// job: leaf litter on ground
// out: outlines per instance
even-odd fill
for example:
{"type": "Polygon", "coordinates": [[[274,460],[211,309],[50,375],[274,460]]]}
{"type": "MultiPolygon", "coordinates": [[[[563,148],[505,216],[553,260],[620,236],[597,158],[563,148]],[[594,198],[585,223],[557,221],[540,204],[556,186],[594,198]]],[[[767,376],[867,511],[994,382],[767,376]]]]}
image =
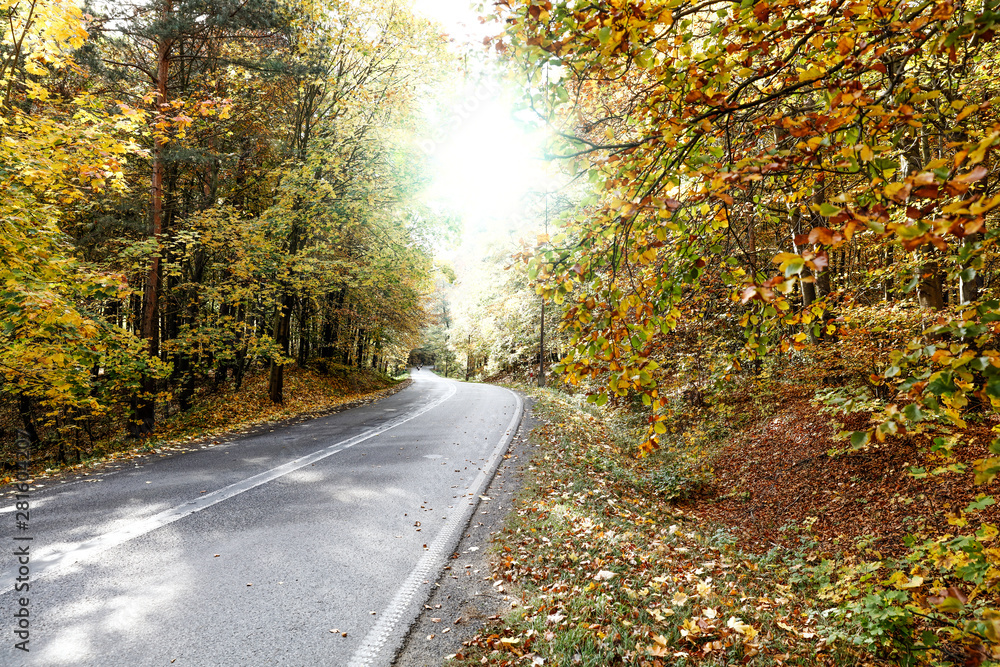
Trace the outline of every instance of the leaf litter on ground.
{"type": "Polygon", "coordinates": [[[774,665],[879,664],[875,660],[827,643],[821,631],[823,610],[803,591],[785,582],[755,555],[743,552],[708,524],[663,498],[646,482],[648,461],[635,461],[632,446],[577,399],[549,390],[529,390],[537,399],[535,414],[544,424],[531,435],[537,446],[524,491],[501,534],[494,537],[492,577],[495,591],[508,598],[512,609],[466,642],[463,650],[452,658],[462,664],[519,665],[636,665],[643,666],[748,664],[774,665]]]}

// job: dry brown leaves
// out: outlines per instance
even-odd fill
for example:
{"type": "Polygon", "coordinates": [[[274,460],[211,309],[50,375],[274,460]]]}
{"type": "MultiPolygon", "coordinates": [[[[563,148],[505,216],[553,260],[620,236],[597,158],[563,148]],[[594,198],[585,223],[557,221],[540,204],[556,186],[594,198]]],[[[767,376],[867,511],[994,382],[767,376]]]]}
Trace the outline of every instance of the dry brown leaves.
{"type": "MultiPolygon", "coordinates": [[[[980,493],[996,492],[995,483],[988,488],[974,485],[971,474],[948,474],[916,480],[907,471],[912,467],[935,467],[928,454],[926,436],[897,436],[873,449],[830,457],[828,450],[843,449],[846,443],[834,439],[836,430],[833,418],[819,412],[812,400],[812,388],[800,386],[788,390],[776,414],[731,436],[714,462],[715,482],[707,498],[693,500],[684,508],[689,512],[722,523],[739,535],[743,547],[758,552],[798,543],[802,531],[789,528],[811,526],[812,537],[832,552],[855,549],[861,539],[883,556],[900,555],[905,549],[901,539],[908,534],[935,534],[948,531],[947,516],[964,508],[980,493]]],[[[968,427],[963,439],[974,444],[955,450],[956,457],[964,463],[983,456],[993,435],[990,423],[968,427]]],[[[868,415],[860,413],[848,416],[848,428],[865,428],[868,415]]],[[[981,520],[998,521],[1000,512],[995,504],[980,515],[981,520]]]]}

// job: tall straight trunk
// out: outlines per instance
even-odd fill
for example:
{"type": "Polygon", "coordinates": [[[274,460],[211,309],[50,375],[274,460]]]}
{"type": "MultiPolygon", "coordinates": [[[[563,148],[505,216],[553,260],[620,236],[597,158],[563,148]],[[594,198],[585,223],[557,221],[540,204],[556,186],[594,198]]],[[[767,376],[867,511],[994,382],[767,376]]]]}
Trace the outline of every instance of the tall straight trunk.
{"type": "MultiPolygon", "coordinates": [[[[288,357],[290,350],[290,333],[291,313],[293,305],[293,296],[287,292],[282,298],[274,322],[273,336],[283,356],[288,357]]],[[[283,403],[283,377],[284,365],[273,361],[270,368],[269,385],[269,396],[273,403],[278,404],[283,403]]]]}
{"type": "Polygon", "coordinates": [[[310,315],[311,314],[308,302],[302,304],[298,318],[299,334],[299,342],[297,356],[298,365],[303,368],[308,360],[311,349],[310,315]]]}
{"type": "Polygon", "coordinates": [[[366,342],[367,334],[359,329],[357,340],[357,347],[356,351],[355,368],[362,369],[364,365],[363,362],[366,349],[366,342]]]}
{"type": "Polygon", "coordinates": [[[541,303],[540,324],[539,349],[538,356],[538,368],[537,385],[544,388],[546,384],[544,359],[545,339],[545,303],[543,298],[541,303]]]}
{"type": "MultiPolygon", "coordinates": [[[[283,356],[288,358],[290,351],[290,340],[291,320],[294,301],[294,296],[287,284],[279,301],[279,305],[275,318],[272,334],[283,356]]],[[[284,363],[271,362],[268,390],[270,399],[276,404],[283,404],[283,377],[284,363]]],[[[299,229],[297,221],[292,224],[289,236],[289,256],[293,257],[297,254],[299,242],[299,229]]]]}
{"type": "Polygon", "coordinates": [[[345,341],[341,348],[341,362],[344,366],[348,366],[350,363],[350,358],[353,347],[351,336],[352,336],[353,324],[353,318],[349,310],[346,318],[345,337],[344,335],[345,341]]]}
{"type": "MultiPolygon", "coordinates": [[[[213,382],[213,388],[218,389],[221,384],[225,382],[227,378],[230,366],[230,362],[224,361],[220,361],[215,370],[213,382]]],[[[220,304],[219,309],[220,319],[225,322],[232,312],[230,303],[224,301],[220,304]]]]}
{"type": "Polygon", "coordinates": [[[39,445],[40,439],[31,412],[31,399],[22,392],[18,392],[18,412],[23,424],[23,430],[32,446],[39,445]]]}
{"type": "Polygon", "coordinates": [[[465,378],[466,382],[470,381],[473,359],[473,355],[471,349],[471,334],[469,334],[467,341],[467,360],[465,378]]]}
{"type": "Polygon", "coordinates": [[[945,302],[939,264],[936,260],[931,260],[924,263],[921,269],[922,274],[918,286],[918,301],[921,306],[927,308],[934,310],[942,310],[945,306],[945,302]]]}
{"type": "MultiPolygon", "coordinates": [[[[809,307],[816,300],[816,293],[814,281],[806,279],[811,277],[811,273],[808,269],[804,269],[800,275],[800,283],[802,307],[804,309],[809,307]]],[[[802,248],[793,240],[804,233],[802,222],[802,212],[797,206],[792,212],[791,229],[793,241],[793,249],[797,254],[802,252],[802,248]]]]}
{"type": "Polygon", "coordinates": [[[327,298],[327,303],[322,334],[322,346],[318,355],[323,358],[332,358],[339,339],[343,309],[346,297],[347,287],[339,289],[334,298],[334,293],[330,293],[327,298]]]}
{"type": "Polygon", "coordinates": [[[883,283],[884,301],[889,302],[894,296],[894,282],[892,278],[892,274],[889,270],[895,262],[894,252],[894,248],[890,243],[886,246],[884,267],[886,270],[885,274],[887,277],[883,283]]]}
{"type": "MultiPolygon", "coordinates": [[[[161,260],[157,251],[152,258],[146,279],[141,320],[140,335],[147,343],[149,356],[158,357],[160,352],[159,325],[159,303],[161,288],[161,260]]],[[[163,187],[165,168],[163,157],[164,142],[154,138],[153,145],[149,234],[158,247],[163,233],[163,187]]],[[[132,436],[144,436],[151,433],[155,424],[155,395],[157,391],[157,379],[146,374],[143,378],[143,395],[135,403],[136,421],[130,428],[132,436]]],[[[168,102],[168,81],[172,40],[163,37],[157,47],[157,106],[163,109],[168,102]]],[[[172,0],[164,0],[162,9],[164,19],[173,12],[172,0]]]]}

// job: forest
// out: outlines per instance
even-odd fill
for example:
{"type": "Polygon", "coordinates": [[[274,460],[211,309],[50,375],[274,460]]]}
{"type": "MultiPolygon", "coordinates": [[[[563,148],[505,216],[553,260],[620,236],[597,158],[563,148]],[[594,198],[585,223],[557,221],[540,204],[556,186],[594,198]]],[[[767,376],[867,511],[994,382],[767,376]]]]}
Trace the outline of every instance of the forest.
{"type": "MultiPolygon", "coordinates": [[[[817,583],[810,594],[830,602],[842,625],[832,633],[893,664],[994,664],[1000,657],[1000,556],[995,499],[1000,460],[996,410],[1000,403],[1000,299],[994,211],[1000,206],[994,152],[999,139],[996,30],[1000,14],[994,2],[832,0],[611,2],[593,3],[506,0],[494,12],[507,29],[490,46],[517,72],[527,107],[552,130],[547,155],[565,175],[557,195],[569,199],[547,231],[521,246],[513,258],[555,317],[558,332],[549,349],[539,347],[538,323],[519,338],[531,355],[552,355],[558,380],[605,414],[629,414],[640,483],[623,494],[626,500],[660,512],[656,496],[678,499],[714,484],[715,499],[691,505],[779,559],[791,542],[816,540],[817,551],[787,572],[807,568],[817,583]],[[838,510],[842,491],[823,479],[858,488],[855,510],[838,510]],[[885,508],[922,502],[917,519],[885,508]],[[859,562],[837,569],[838,558],[859,562]]],[[[732,639],[742,632],[694,612],[681,631],[636,650],[667,665],[678,645],[706,655],[710,664],[745,662],[761,648],[732,653],[732,639]]],[[[616,476],[574,449],[566,434],[552,455],[562,463],[530,509],[553,513],[550,495],[577,489],[559,476],[616,476]]],[[[500,569],[506,577],[537,576],[541,557],[530,566],[510,563],[500,569]]],[[[510,301],[486,290],[476,313],[495,312],[510,301]]],[[[563,584],[548,573],[536,599],[541,603],[563,584]]],[[[791,659],[794,664],[842,664],[815,653],[791,659]]],[[[580,546],[579,537],[566,537],[548,558],[580,546]]],[[[486,331],[481,346],[497,359],[496,336],[486,331]]],[[[574,444],[587,451],[590,436],[577,434],[574,444]]]]}
{"type": "Polygon", "coordinates": [[[401,369],[424,321],[421,302],[433,277],[433,246],[447,226],[414,196],[424,179],[417,145],[418,91],[435,84],[444,70],[441,32],[403,8],[344,2],[230,2],[174,0],[82,6],[68,0],[3,1],[4,34],[0,65],[2,154],[0,232],[0,422],[6,447],[21,428],[33,444],[46,444],[55,460],[79,460],[108,438],[149,436],[168,415],[189,410],[198,395],[231,382],[237,392],[247,373],[267,372],[267,394],[275,405],[285,401],[285,368],[317,361],[328,372],[361,367],[384,373],[401,369]]]}
{"type": "MultiPolygon", "coordinates": [[[[548,385],[584,406],[574,416],[547,408],[578,447],[557,455],[558,466],[598,466],[597,479],[635,479],[655,503],[700,503],[707,487],[732,484],[705,512],[738,525],[764,520],[734,507],[782,479],[795,486],[807,475],[788,468],[741,492],[740,481],[787,458],[852,486],[919,490],[919,508],[848,547],[815,531],[836,532],[806,501],[794,537],[820,540],[823,554],[785,572],[828,605],[825,647],[852,646],[835,664],[996,664],[1000,659],[1000,533],[995,495],[1000,472],[1000,261],[996,148],[1000,143],[998,0],[609,0],[604,2],[503,0],[479,8],[499,26],[478,50],[517,92],[521,117],[547,132],[545,155],[554,177],[524,199],[513,234],[494,229],[476,250],[449,263],[437,255],[455,240],[457,223],[419,197],[430,177],[424,145],[442,137],[424,121],[429,97],[441,106],[448,78],[471,69],[439,27],[399,5],[345,0],[157,0],[83,7],[69,0],[0,0],[4,26],[0,63],[0,437],[7,465],[19,431],[55,462],[81,461],[115,440],[140,441],[208,396],[256,377],[274,406],[291,399],[285,380],[291,372],[398,374],[412,361],[463,379],[548,385]],[[609,449],[591,453],[580,413],[624,425],[609,449]],[[784,419],[816,429],[779,452],[784,419]],[[721,447],[738,433],[771,458],[721,447]]],[[[680,645],[712,664],[748,664],[770,639],[733,616],[725,626],[715,605],[671,635],[625,648],[594,638],[595,664],[668,664],[680,645]]],[[[549,582],[521,648],[501,631],[472,641],[496,664],[538,664],[526,638],[551,635],[556,566],[549,562],[535,580],[549,582]]],[[[831,654],[787,651],[760,664],[827,664],[831,654]]],[[[665,623],[662,612],[639,607],[624,629],[665,623]]],[[[525,565],[508,556],[499,570],[511,582],[525,565]]],[[[890,503],[907,508],[916,500],[898,491],[890,503]]],[[[647,524],[677,533],[668,515],[647,524]]],[[[756,545],[775,559],[775,535],[756,545]]],[[[696,597],[690,584],[668,611],[696,597]]],[[[818,630],[795,626],[794,636],[811,640],[818,630]]]]}

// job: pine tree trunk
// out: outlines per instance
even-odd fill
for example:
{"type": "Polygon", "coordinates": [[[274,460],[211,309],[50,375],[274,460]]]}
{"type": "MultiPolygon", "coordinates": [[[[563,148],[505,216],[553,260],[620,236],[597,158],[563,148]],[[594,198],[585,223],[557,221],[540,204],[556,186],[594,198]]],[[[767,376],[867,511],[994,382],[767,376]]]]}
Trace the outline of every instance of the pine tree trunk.
{"type": "MultiPolygon", "coordinates": [[[[273,337],[284,357],[288,357],[290,350],[290,325],[295,296],[290,291],[290,287],[286,286],[285,291],[280,300],[273,327],[273,337]]],[[[283,404],[283,381],[284,363],[271,362],[268,390],[270,399],[276,404],[283,404]]],[[[299,242],[299,233],[298,222],[292,224],[289,236],[289,256],[293,257],[297,254],[299,242]]]]}
{"type": "MultiPolygon", "coordinates": [[[[282,298],[274,323],[273,336],[283,356],[287,357],[290,350],[290,327],[293,298],[290,294],[286,294],[282,298]]],[[[283,404],[283,379],[284,364],[272,362],[270,371],[268,391],[270,399],[276,404],[283,404]]]]}
{"type": "MultiPolygon", "coordinates": [[[[161,281],[161,263],[158,251],[152,257],[145,284],[140,334],[147,342],[149,355],[154,358],[159,356],[159,304],[161,281]]],[[[149,235],[158,246],[163,232],[163,186],[165,167],[163,156],[164,143],[154,139],[153,148],[149,235]]],[[[158,389],[156,379],[147,375],[143,377],[143,394],[135,403],[135,419],[130,428],[131,435],[141,437],[151,433],[155,424],[155,395],[158,389]]],[[[157,46],[157,104],[161,109],[168,103],[168,81],[172,41],[164,37],[157,46]]],[[[163,18],[169,16],[173,11],[172,0],[163,0],[163,18]]]]}

